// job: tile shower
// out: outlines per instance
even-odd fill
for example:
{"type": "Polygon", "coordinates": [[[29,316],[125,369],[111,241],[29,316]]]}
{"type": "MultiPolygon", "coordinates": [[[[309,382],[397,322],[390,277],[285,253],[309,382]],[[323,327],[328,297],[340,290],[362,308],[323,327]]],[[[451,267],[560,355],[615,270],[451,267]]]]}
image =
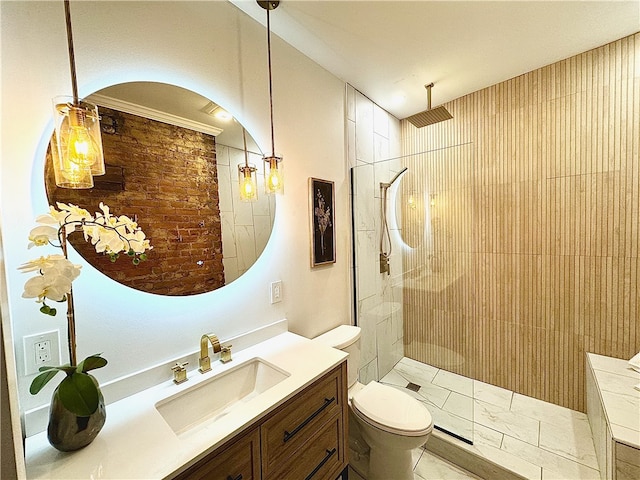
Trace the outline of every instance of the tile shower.
{"type": "MultiPolygon", "coordinates": [[[[421,129],[392,118],[349,86],[347,93],[348,166],[363,171],[354,188],[354,203],[358,203],[360,180],[369,177],[370,202],[354,212],[355,288],[357,295],[357,320],[364,327],[368,362],[360,372],[362,381],[381,378],[392,363],[405,356],[428,362],[428,354],[416,347],[422,342],[443,346],[451,371],[522,394],[578,411],[585,412],[585,353],[589,352],[619,358],[631,358],[640,347],[640,262],[638,138],[640,131],[640,33],[525,74],[445,104],[454,119],[421,129]],[[428,328],[410,319],[422,306],[411,292],[412,275],[424,275],[396,248],[391,256],[391,276],[381,276],[376,267],[379,238],[379,182],[387,182],[405,166],[415,174],[420,167],[409,164],[415,153],[445,151],[452,146],[469,157],[468,169],[446,170],[443,182],[457,182],[459,190],[456,219],[434,225],[425,215],[413,231],[407,208],[395,229],[410,245],[414,235],[429,227],[440,228],[441,238],[433,237],[432,253],[452,235],[453,263],[435,254],[435,269],[461,266],[467,273],[431,303],[428,328]],[[466,237],[457,231],[471,221],[471,233],[466,237]],[[427,334],[445,342],[424,341],[427,334]]],[[[443,204],[436,190],[433,211],[443,204]]],[[[409,189],[410,178],[405,174],[401,186],[409,189]]],[[[395,194],[408,195],[397,185],[395,194]]],[[[424,260],[423,269],[434,269],[424,260]]]]}

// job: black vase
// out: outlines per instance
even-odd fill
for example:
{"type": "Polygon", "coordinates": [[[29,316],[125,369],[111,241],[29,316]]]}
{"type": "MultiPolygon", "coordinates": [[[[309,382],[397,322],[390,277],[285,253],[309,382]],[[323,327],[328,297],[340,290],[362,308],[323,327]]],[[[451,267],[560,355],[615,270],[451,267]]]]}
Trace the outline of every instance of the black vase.
{"type": "Polygon", "coordinates": [[[60,451],[67,452],[78,450],[88,445],[95,439],[102,428],[106,420],[106,410],[103,395],[98,387],[99,400],[98,407],[94,413],[88,416],[79,416],[67,409],[60,400],[58,390],[58,386],[53,393],[50,409],[49,423],[47,432],[49,443],[55,448],[60,451]]]}

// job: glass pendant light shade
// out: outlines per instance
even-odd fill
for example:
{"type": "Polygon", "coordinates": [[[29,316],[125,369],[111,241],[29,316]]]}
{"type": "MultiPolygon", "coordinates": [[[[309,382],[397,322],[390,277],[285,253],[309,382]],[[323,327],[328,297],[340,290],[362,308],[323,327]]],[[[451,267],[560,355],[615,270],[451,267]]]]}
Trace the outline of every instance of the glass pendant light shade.
{"type": "Polygon", "coordinates": [[[65,188],[93,188],[92,176],[105,174],[105,168],[99,118],[97,106],[80,100],[78,94],[69,0],[64,0],[65,20],[73,96],[61,96],[53,98],[54,121],[55,133],[51,143],[56,185],[65,188]]]}
{"type": "Polygon", "coordinates": [[[86,102],[79,102],[74,104],[72,97],[55,97],[54,104],[55,136],[58,149],[58,157],[64,171],[78,170],[82,168],[89,168],[92,175],[103,175],[105,171],[104,158],[101,137],[98,111],[96,106],[86,102]],[[72,164],[77,166],[73,169],[72,164]]]}
{"type": "Polygon", "coordinates": [[[57,139],[57,135],[52,135],[51,140],[50,147],[55,178],[55,182],[58,187],[74,189],[89,189],[94,187],[93,177],[89,166],[81,166],[72,162],[63,163],[61,160],[60,151],[57,139]]]}
{"type": "Polygon", "coordinates": [[[238,164],[238,171],[240,191],[240,200],[247,202],[253,202],[257,200],[257,181],[256,176],[257,168],[252,164],[242,163],[244,164],[238,164]]]}
{"type": "Polygon", "coordinates": [[[284,194],[283,156],[275,155],[263,156],[265,172],[264,170],[265,186],[265,190],[267,194],[275,194],[273,193],[284,194]]]}

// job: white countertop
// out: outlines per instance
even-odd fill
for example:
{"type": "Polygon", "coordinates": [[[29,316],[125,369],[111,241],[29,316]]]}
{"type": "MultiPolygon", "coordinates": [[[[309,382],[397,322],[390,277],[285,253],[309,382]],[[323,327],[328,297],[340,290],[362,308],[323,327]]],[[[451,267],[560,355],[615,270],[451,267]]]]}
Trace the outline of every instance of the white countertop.
{"type": "Polygon", "coordinates": [[[226,364],[212,360],[212,371],[202,375],[196,370],[189,371],[189,381],[179,385],[169,381],[108,405],[106,424],[96,439],[89,446],[75,452],[63,453],[50,446],[44,432],[26,439],[27,479],[159,479],[174,474],[203,457],[245,428],[263,417],[344,360],[347,354],[291,333],[284,333],[234,354],[233,361],[226,364]],[[242,407],[221,418],[204,424],[185,435],[177,436],[154,407],[157,402],[255,357],[259,357],[288,372],[290,376],[260,395],[244,403],[242,407]]]}
{"type": "Polygon", "coordinates": [[[588,353],[587,356],[595,377],[600,396],[613,438],[617,441],[640,449],[640,391],[634,389],[634,385],[640,384],[640,374],[631,368],[626,360],[588,353]]]}

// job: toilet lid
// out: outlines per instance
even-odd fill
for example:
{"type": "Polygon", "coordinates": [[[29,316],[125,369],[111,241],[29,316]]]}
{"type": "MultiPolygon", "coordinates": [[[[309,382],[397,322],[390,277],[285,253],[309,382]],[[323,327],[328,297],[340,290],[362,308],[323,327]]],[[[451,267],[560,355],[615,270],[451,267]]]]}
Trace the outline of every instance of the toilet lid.
{"type": "Polygon", "coordinates": [[[375,382],[371,382],[352,396],[352,405],[357,415],[365,421],[378,428],[387,432],[408,436],[421,436],[431,432],[433,424],[431,415],[426,406],[406,393],[389,386],[375,382]]]}

